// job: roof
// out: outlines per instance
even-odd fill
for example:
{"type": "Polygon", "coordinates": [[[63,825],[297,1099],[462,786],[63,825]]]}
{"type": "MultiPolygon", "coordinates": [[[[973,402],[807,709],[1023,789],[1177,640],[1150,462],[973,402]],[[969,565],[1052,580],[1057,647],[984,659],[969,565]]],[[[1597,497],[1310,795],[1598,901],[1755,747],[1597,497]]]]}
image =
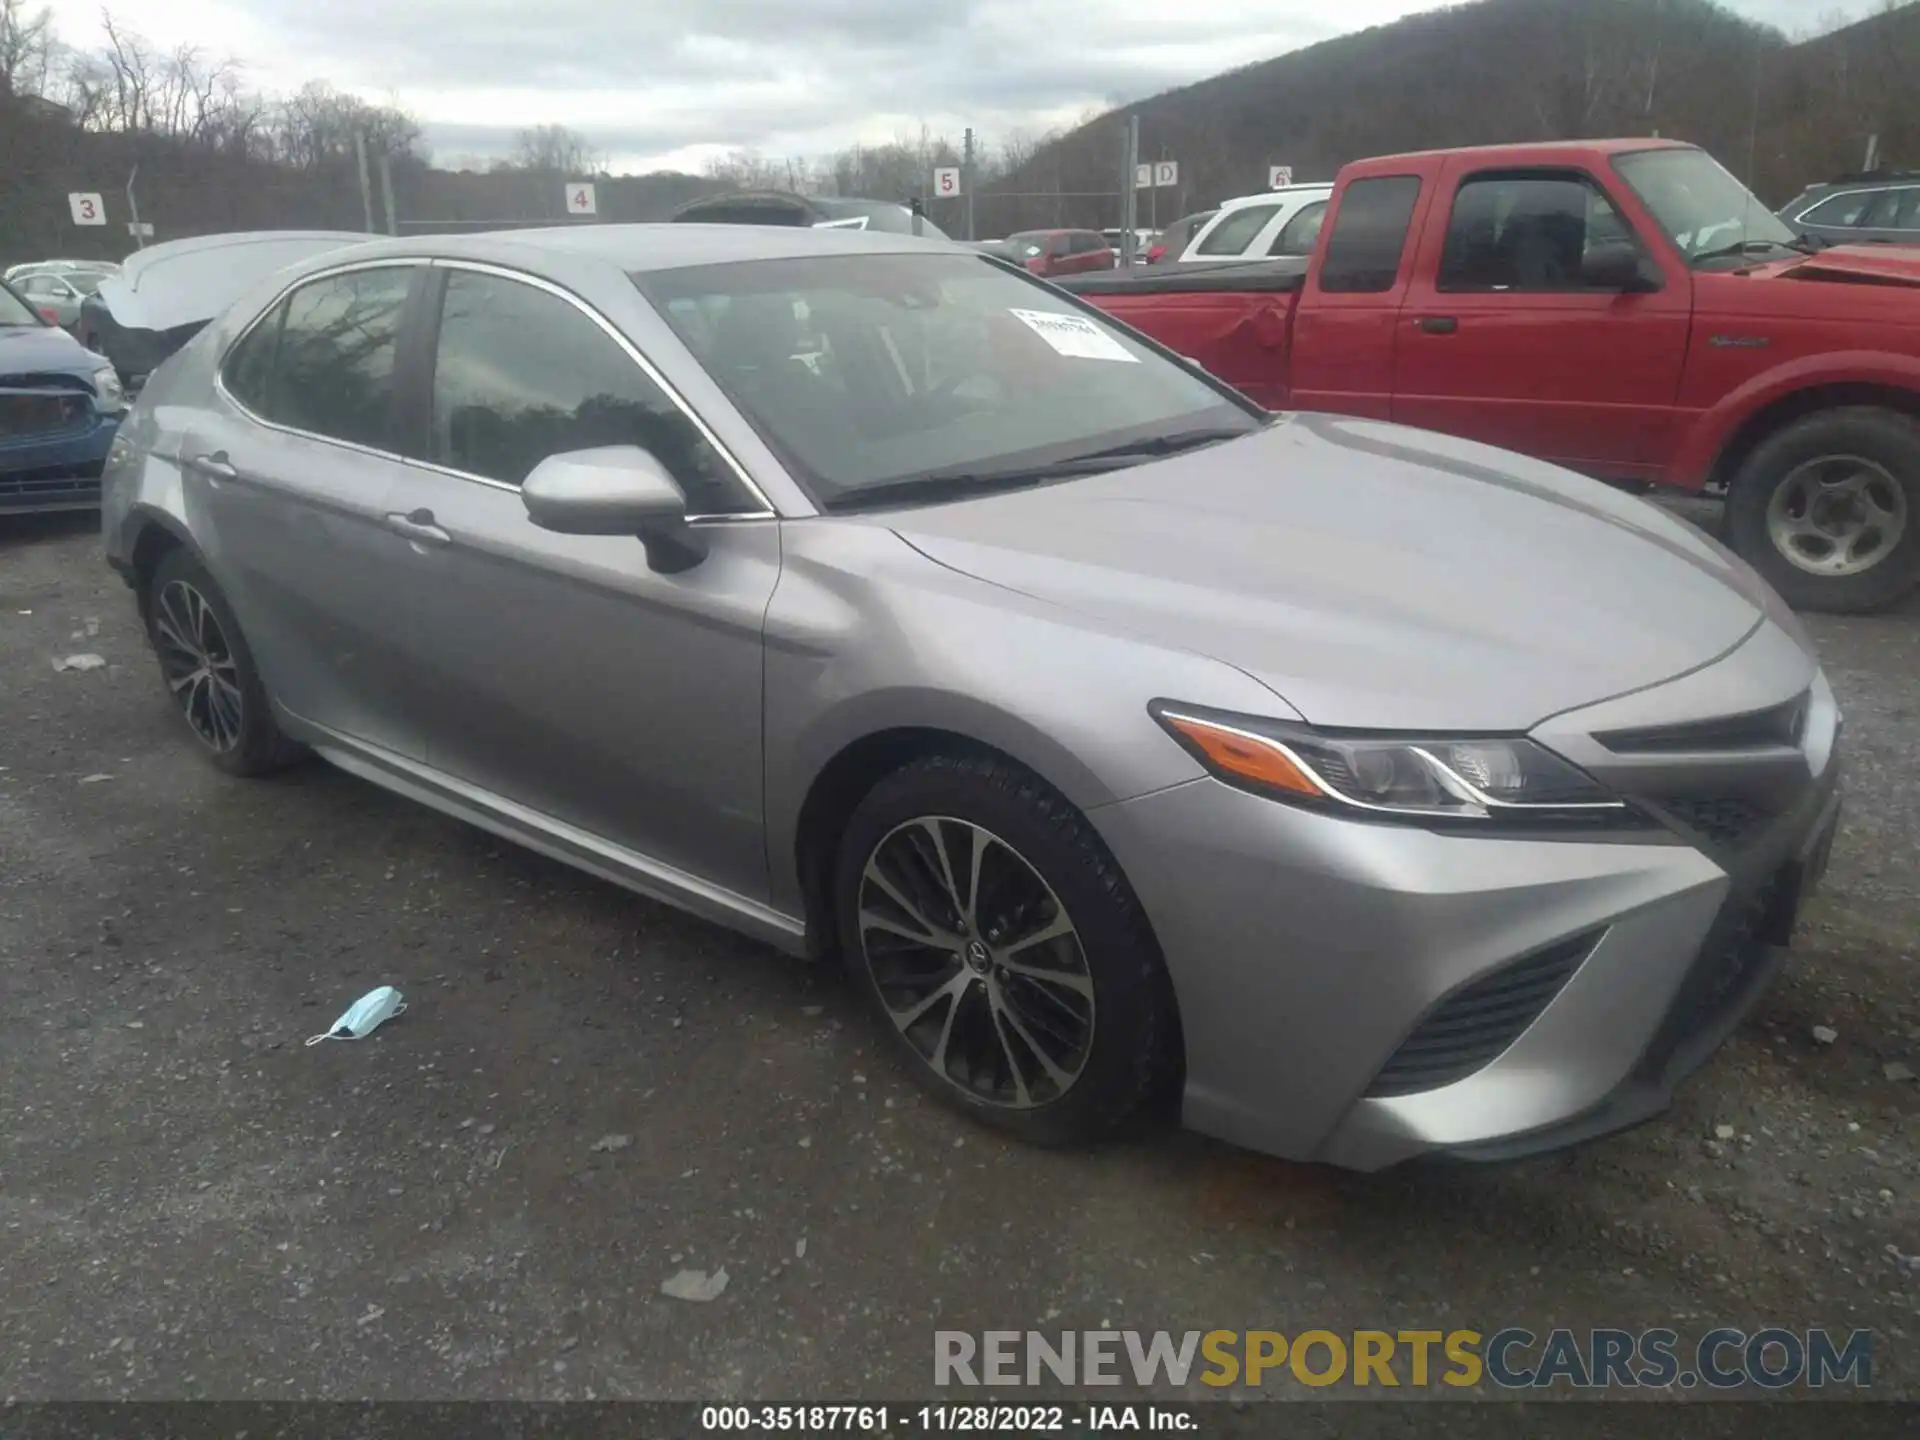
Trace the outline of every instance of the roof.
{"type": "Polygon", "coordinates": [[[817,255],[849,255],[961,250],[955,242],[870,230],[668,222],[651,224],[583,224],[537,229],[382,239],[357,247],[355,258],[376,258],[387,255],[462,258],[506,264],[525,263],[542,254],[598,259],[630,272],[817,255]]]}
{"type": "Polygon", "coordinates": [[[1272,203],[1289,198],[1322,197],[1330,194],[1334,187],[1334,182],[1328,181],[1293,185],[1224,200],[1216,209],[1220,211],[1230,211],[1263,203],[1272,203]]]}
{"type": "Polygon", "coordinates": [[[1468,147],[1456,147],[1375,157],[1353,162],[1346,169],[1364,169],[1372,174],[1410,161],[1462,157],[1487,166],[1559,163],[1596,154],[1609,155],[1655,149],[1699,149],[1687,142],[1651,137],[1548,141],[1468,147]]]}

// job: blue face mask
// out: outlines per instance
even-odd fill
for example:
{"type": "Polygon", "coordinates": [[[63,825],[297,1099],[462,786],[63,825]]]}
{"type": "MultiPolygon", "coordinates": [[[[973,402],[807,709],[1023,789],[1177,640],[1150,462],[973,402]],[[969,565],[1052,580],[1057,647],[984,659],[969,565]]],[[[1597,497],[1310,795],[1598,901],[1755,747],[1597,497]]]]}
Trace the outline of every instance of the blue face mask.
{"type": "Polygon", "coordinates": [[[403,1012],[407,1008],[401,993],[391,986],[382,986],[366,994],[346,1011],[327,1032],[310,1037],[305,1043],[310,1046],[328,1039],[362,1039],[387,1020],[403,1012]]]}

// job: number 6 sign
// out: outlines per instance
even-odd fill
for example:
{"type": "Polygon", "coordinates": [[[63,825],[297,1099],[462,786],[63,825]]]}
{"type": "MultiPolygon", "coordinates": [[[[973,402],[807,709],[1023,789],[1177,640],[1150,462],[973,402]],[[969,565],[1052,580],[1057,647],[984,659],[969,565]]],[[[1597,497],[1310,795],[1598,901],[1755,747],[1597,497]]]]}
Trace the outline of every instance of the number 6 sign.
{"type": "Polygon", "coordinates": [[[958,196],[961,192],[961,170],[956,167],[942,167],[934,169],[934,188],[936,196],[945,197],[958,196]]]}
{"type": "Polygon", "coordinates": [[[106,211],[99,193],[69,193],[68,197],[73,223],[85,226],[104,226],[106,222],[106,211]]]}

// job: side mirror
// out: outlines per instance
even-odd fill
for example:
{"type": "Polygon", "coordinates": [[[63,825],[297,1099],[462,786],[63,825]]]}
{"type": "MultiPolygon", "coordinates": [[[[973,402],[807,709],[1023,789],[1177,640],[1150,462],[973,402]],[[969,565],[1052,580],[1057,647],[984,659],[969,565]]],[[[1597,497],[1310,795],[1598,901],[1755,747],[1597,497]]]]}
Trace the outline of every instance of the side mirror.
{"type": "Polygon", "coordinates": [[[1631,242],[1609,241],[1594,246],[1584,254],[1581,270],[1582,284],[1592,289],[1622,292],[1639,292],[1655,288],[1644,272],[1640,252],[1631,242]]]}
{"type": "Polygon", "coordinates": [[[645,547],[649,564],[658,571],[676,573],[698,563],[707,554],[704,540],[686,524],[685,494],[654,455],[639,446],[615,446],[556,454],[540,462],[521,485],[522,501],[534,525],[564,534],[637,536],[645,547]]]}

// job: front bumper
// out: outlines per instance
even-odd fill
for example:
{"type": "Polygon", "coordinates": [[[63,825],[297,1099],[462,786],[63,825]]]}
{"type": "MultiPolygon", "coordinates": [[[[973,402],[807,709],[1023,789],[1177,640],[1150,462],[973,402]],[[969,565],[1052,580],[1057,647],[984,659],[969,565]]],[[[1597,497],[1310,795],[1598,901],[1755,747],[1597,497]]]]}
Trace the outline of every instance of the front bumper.
{"type": "Polygon", "coordinates": [[[1157,928],[1179,1004],[1188,1067],[1182,1114],[1191,1127],[1264,1152],[1370,1170],[1436,1150],[1494,1160],[1556,1148],[1626,1127],[1665,1109],[1677,1085],[1717,1049],[1773,978],[1800,899],[1818,880],[1838,812],[1838,765],[1829,733],[1787,801],[1730,849],[1657,830],[1625,841],[1492,839],[1355,821],[1298,809],[1203,779],[1091,812],[1157,928]],[[1455,1019],[1445,1006],[1515,971],[1516,962],[1571,946],[1577,957],[1477,1068],[1426,1089],[1382,1083],[1409,1048],[1431,1057],[1436,1017],[1445,1040],[1478,1022],[1455,1019]]]}

